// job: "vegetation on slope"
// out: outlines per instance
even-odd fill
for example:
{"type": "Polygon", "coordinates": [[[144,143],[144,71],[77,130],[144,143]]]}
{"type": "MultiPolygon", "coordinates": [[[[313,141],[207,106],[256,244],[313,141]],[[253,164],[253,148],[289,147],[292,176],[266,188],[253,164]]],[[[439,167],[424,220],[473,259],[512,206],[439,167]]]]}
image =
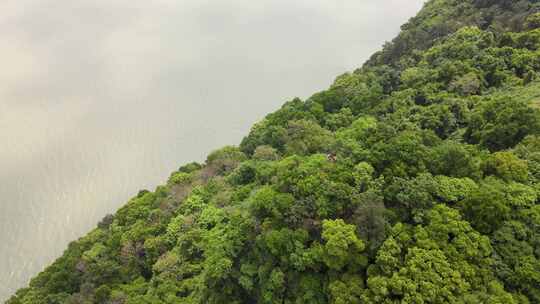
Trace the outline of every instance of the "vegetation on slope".
{"type": "Polygon", "coordinates": [[[72,244],[58,260],[12,297],[8,304],[39,303],[468,303],[540,303],[540,114],[534,105],[540,94],[540,6],[537,1],[478,0],[433,0],[403,28],[402,33],[362,68],[338,77],[330,88],[304,101],[295,98],[254,126],[239,147],[226,147],[209,155],[205,164],[189,163],[172,174],[167,183],[152,192],[142,191],[113,216],[106,216],[94,231],[72,244]]]}

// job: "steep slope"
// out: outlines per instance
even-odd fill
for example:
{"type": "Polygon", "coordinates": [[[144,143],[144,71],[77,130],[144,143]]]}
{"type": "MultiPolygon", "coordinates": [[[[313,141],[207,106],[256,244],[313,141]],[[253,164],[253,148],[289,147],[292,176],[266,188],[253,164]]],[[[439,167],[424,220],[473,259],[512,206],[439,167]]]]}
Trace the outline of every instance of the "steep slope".
{"type": "Polygon", "coordinates": [[[507,31],[521,31],[527,28],[525,20],[538,6],[538,1],[518,0],[472,0],[467,1],[455,0],[439,0],[437,1],[429,1],[421,12],[402,27],[401,33],[391,42],[386,44],[382,51],[375,53],[366,64],[371,66],[383,64],[388,64],[396,67],[406,63],[415,52],[427,49],[442,38],[465,26],[476,26],[483,30],[489,30],[500,33],[507,31]]]}
{"type": "Polygon", "coordinates": [[[540,303],[540,116],[537,106],[540,90],[540,6],[539,1],[474,1],[432,0],[404,27],[402,33],[357,71],[339,76],[330,88],[304,101],[295,98],[254,126],[239,147],[226,147],[210,154],[205,164],[189,163],[172,174],[167,183],[153,192],[142,191],[115,214],[104,218],[95,230],[72,244],[58,260],[30,282],[30,287],[18,291],[8,304],[31,303],[540,303]]]}

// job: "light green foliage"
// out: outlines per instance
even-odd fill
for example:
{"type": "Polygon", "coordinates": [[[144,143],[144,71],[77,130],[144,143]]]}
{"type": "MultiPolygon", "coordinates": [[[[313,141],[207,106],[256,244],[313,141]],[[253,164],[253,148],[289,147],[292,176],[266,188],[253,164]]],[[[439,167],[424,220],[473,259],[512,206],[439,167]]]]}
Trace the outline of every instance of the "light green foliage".
{"type": "Polygon", "coordinates": [[[285,141],[285,152],[289,155],[295,154],[300,155],[306,155],[323,152],[327,152],[333,140],[331,133],[314,122],[309,120],[301,120],[297,121],[292,121],[288,123],[287,134],[285,141]]]}
{"type": "Polygon", "coordinates": [[[513,182],[508,184],[505,190],[509,205],[515,210],[519,210],[525,208],[533,207],[537,200],[537,193],[536,189],[526,185],[518,183],[513,182]]]}
{"type": "Polygon", "coordinates": [[[531,108],[524,102],[513,102],[507,99],[502,99],[493,100],[481,105],[472,117],[471,123],[466,131],[465,136],[470,143],[478,143],[493,151],[503,150],[514,146],[522,140],[527,134],[535,134],[538,130],[539,123],[538,112],[531,108]]]}
{"type": "Polygon", "coordinates": [[[336,146],[344,153],[360,156],[363,149],[362,141],[366,139],[369,131],[376,126],[376,120],[372,117],[367,116],[356,119],[349,127],[340,130],[336,132],[336,146]]]}
{"type": "Polygon", "coordinates": [[[430,152],[429,165],[430,171],[435,174],[456,177],[471,177],[475,179],[481,177],[481,173],[480,166],[481,162],[477,152],[473,146],[466,145],[451,141],[447,141],[433,148],[430,152]]]}
{"type": "Polygon", "coordinates": [[[185,217],[182,215],[178,215],[170,221],[167,227],[166,235],[168,240],[173,243],[175,243],[177,238],[178,238],[178,235],[181,231],[185,221],[185,217]]]}
{"type": "Polygon", "coordinates": [[[365,162],[361,162],[355,166],[353,174],[355,181],[356,185],[360,188],[361,191],[365,191],[370,185],[373,179],[374,169],[369,163],[365,162]]]}
{"type": "Polygon", "coordinates": [[[342,128],[349,126],[353,121],[355,117],[353,116],[352,111],[348,108],[346,107],[341,109],[338,113],[327,115],[329,116],[325,118],[325,124],[330,131],[335,131],[342,128]]]}
{"type": "MultiPolygon", "coordinates": [[[[383,282],[391,292],[389,295],[394,293],[401,296],[402,301],[406,303],[423,302],[443,303],[444,302],[456,302],[460,295],[466,292],[469,286],[461,277],[460,273],[451,266],[446,257],[439,249],[433,249],[411,248],[405,258],[405,262],[400,271],[389,280],[383,282]]],[[[367,284],[379,283],[372,280],[367,284]]],[[[384,294],[379,296],[386,296],[384,294]]]]}
{"type": "Polygon", "coordinates": [[[505,180],[508,181],[526,182],[528,177],[528,170],[526,162],[516,157],[513,153],[509,152],[498,152],[491,155],[486,161],[484,171],[489,175],[493,175],[505,180]]]}
{"type": "Polygon", "coordinates": [[[413,179],[399,178],[395,178],[392,183],[385,190],[385,194],[386,200],[399,207],[403,214],[401,214],[402,218],[419,223],[423,221],[426,213],[436,202],[434,195],[437,193],[438,187],[437,181],[433,177],[431,174],[426,173],[420,175],[413,179]]]}
{"type": "MultiPolygon", "coordinates": [[[[297,202],[304,202],[308,201],[312,203],[308,205],[302,204],[296,204],[292,211],[291,217],[297,216],[304,217],[308,214],[316,215],[322,219],[338,215],[344,211],[350,201],[355,189],[350,183],[353,179],[351,172],[347,168],[328,160],[325,155],[315,154],[304,158],[295,156],[284,159],[277,164],[276,169],[275,177],[277,189],[283,192],[288,192],[293,194],[297,202]]],[[[299,218],[291,218],[289,219],[296,222],[299,218]]]]}
{"type": "Polygon", "coordinates": [[[323,259],[326,265],[331,269],[340,270],[347,264],[356,265],[362,265],[363,261],[363,257],[360,253],[364,250],[365,246],[363,242],[357,237],[355,230],[355,226],[346,224],[343,220],[339,219],[337,220],[327,220],[323,221],[323,228],[322,237],[324,241],[324,255],[323,259]]]}
{"type": "Polygon", "coordinates": [[[334,280],[330,283],[328,287],[331,299],[329,303],[336,304],[344,304],[361,303],[361,297],[363,293],[364,289],[364,284],[362,276],[351,274],[345,273],[341,278],[334,280]]]}
{"type": "Polygon", "coordinates": [[[509,217],[511,210],[510,206],[507,203],[504,191],[505,184],[495,179],[491,179],[481,184],[479,188],[471,194],[471,196],[465,200],[463,209],[466,216],[470,218],[472,223],[480,231],[484,233],[489,233],[496,229],[509,217]]]}
{"type": "Polygon", "coordinates": [[[426,171],[428,147],[424,141],[424,137],[425,133],[410,131],[403,131],[383,141],[376,142],[371,148],[371,154],[369,159],[375,168],[385,176],[408,177],[413,176],[426,171]]]}
{"type": "Polygon", "coordinates": [[[232,146],[228,146],[221,149],[215,151],[208,155],[206,162],[209,167],[214,170],[219,174],[229,172],[233,169],[242,161],[246,159],[246,156],[237,148],[232,146]]]}
{"type": "Polygon", "coordinates": [[[449,85],[449,89],[463,96],[467,96],[479,93],[482,86],[481,80],[477,74],[473,72],[470,72],[462,76],[459,76],[453,79],[449,85]]]}
{"type": "Polygon", "coordinates": [[[168,183],[171,184],[181,184],[190,182],[191,178],[191,176],[189,173],[181,172],[176,172],[170,176],[168,183]]]}
{"type": "Polygon", "coordinates": [[[446,176],[436,176],[435,178],[437,185],[435,192],[435,196],[442,201],[448,203],[455,203],[460,201],[470,196],[471,193],[476,190],[478,186],[476,184],[472,179],[466,177],[464,178],[454,178],[446,176]]]}
{"type": "Polygon", "coordinates": [[[184,201],[180,207],[181,212],[184,214],[189,214],[197,212],[202,210],[206,205],[206,203],[201,195],[196,194],[192,194],[186,199],[184,201]]]}
{"type": "Polygon", "coordinates": [[[274,190],[270,187],[263,187],[255,192],[249,199],[250,204],[250,208],[252,212],[257,218],[264,219],[270,217],[278,219],[284,216],[284,214],[293,203],[293,197],[289,194],[285,194],[279,193],[274,190]]]}
{"type": "Polygon", "coordinates": [[[458,302],[472,293],[478,291],[490,294],[483,286],[484,282],[495,279],[484,269],[491,266],[490,254],[492,250],[487,237],[482,236],[471,228],[469,224],[461,219],[458,212],[442,205],[438,205],[428,214],[428,223],[425,227],[419,226],[413,229],[398,224],[393,228],[392,236],[383,244],[377,256],[376,263],[369,272],[374,274],[368,280],[368,291],[365,295],[365,300],[370,303],[385,303],[386,298],[396,298],[405,303],[416,303],[431,302],[435,303],[458,302]]]}
{"type": "Polygon", "coordinates": [[[208,229],[213,227],[224,222],[226,218],[226,216],[225,212],[222,208],[218,208],[214,206],[211,205],[205,208],[204,208],[200,215],[198,219],[199,224],[203,227],[208,229]]]}
{"type": "Polygon", "coordinates": [[[531,14],[531,15],[527,17],[526,22],[527,26],[531,29],[533,29],[540,28],[540,13],[535,13],[537,14],[531,14]]]}
{"type": "Polygon", "coordinates": [[[518,221],[508,221],[499,229],[494,234],[493,238],[494,248],[497,253],[496,258],[497,275],[508,284],[521,291],[529,295],[529,297],[535,301],[540,300],[540,294],[537,286],[540,286],[540,278],[539,274],[540,268],[540,261],[533,245],[538,237],[538,231],[535,231],[528,225],[518,221]]]}
{"type": "Polygon", "coordinates": [[[262,145],[263,146],[258,146],[255,150],[253,155],[253,159],[260,160],[274,161],[278,159],[279,159],[279,155],[277,153],[276,149],[275,149],[270,146],[262,145]]]}
{"type": "Polygon", "coordinates": [[[82,259],[87,262],[97,261],[100,257],[104,255],[107,249],[102,243],[96,243],[91,249],[84,252],[82,256],[82,259]]]}
{"type": "Polygon", "coordinates": [[[516,210],[532,207],[537,199],[537,193],[534,188],[514,182],[506,183],[500,180],[493,178],[487,178],[463,203],[463,211],[479,231],[487,233],[491,232],[499,228],[504,222],[512,217],[516,210]]]}
{"type": "Polygon", "coordinates": [[[540,179],[540,139],[536,136],[528,136],[514,149],[514,153],[521,159],[525,160],[527,164],[528,171],[529,177],[536,182],[540,179]]]}

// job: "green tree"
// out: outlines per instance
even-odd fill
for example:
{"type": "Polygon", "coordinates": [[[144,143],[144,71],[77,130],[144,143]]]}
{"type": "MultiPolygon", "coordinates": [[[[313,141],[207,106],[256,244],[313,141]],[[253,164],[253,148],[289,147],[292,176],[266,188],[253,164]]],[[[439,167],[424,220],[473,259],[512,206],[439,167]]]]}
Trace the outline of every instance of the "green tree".
{"type": "Polygon", "coordinates": [[[361,253],[365,248],[365,244],[357,237],[355,226],[347,224],[341,219],[335,220],[327,220],[323,221],[323,228],[322,237],[324,241],[323,250],[324,253],[323,258],[324,263],[331,269],[340,270],[346,265],[357,266],[362,266],[366,263],[365,258],[361,253]]]}

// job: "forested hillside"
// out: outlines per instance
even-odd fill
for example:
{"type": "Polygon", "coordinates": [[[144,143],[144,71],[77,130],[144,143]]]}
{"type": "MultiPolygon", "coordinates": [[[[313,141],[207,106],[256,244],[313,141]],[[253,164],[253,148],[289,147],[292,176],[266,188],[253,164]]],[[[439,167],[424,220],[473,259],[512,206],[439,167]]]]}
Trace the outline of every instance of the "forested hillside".
{"type": "Polygon", "coordinates": [[[255,125],[238,147],[230,146],[211,153],[204,164],[192,163],[183,166],[153,192],[141,191],[114,215],[105,217],[92,232],[70,245],[65,254],[11,298],[9,304],[48,303],[334,303],[540,303],[540,85],[540,1],[497,0],[432,0],[402,28],[402,32],[358,70],[338,76],[329,89],[315,94],[307,100],[293,99],[255,125]]]}

